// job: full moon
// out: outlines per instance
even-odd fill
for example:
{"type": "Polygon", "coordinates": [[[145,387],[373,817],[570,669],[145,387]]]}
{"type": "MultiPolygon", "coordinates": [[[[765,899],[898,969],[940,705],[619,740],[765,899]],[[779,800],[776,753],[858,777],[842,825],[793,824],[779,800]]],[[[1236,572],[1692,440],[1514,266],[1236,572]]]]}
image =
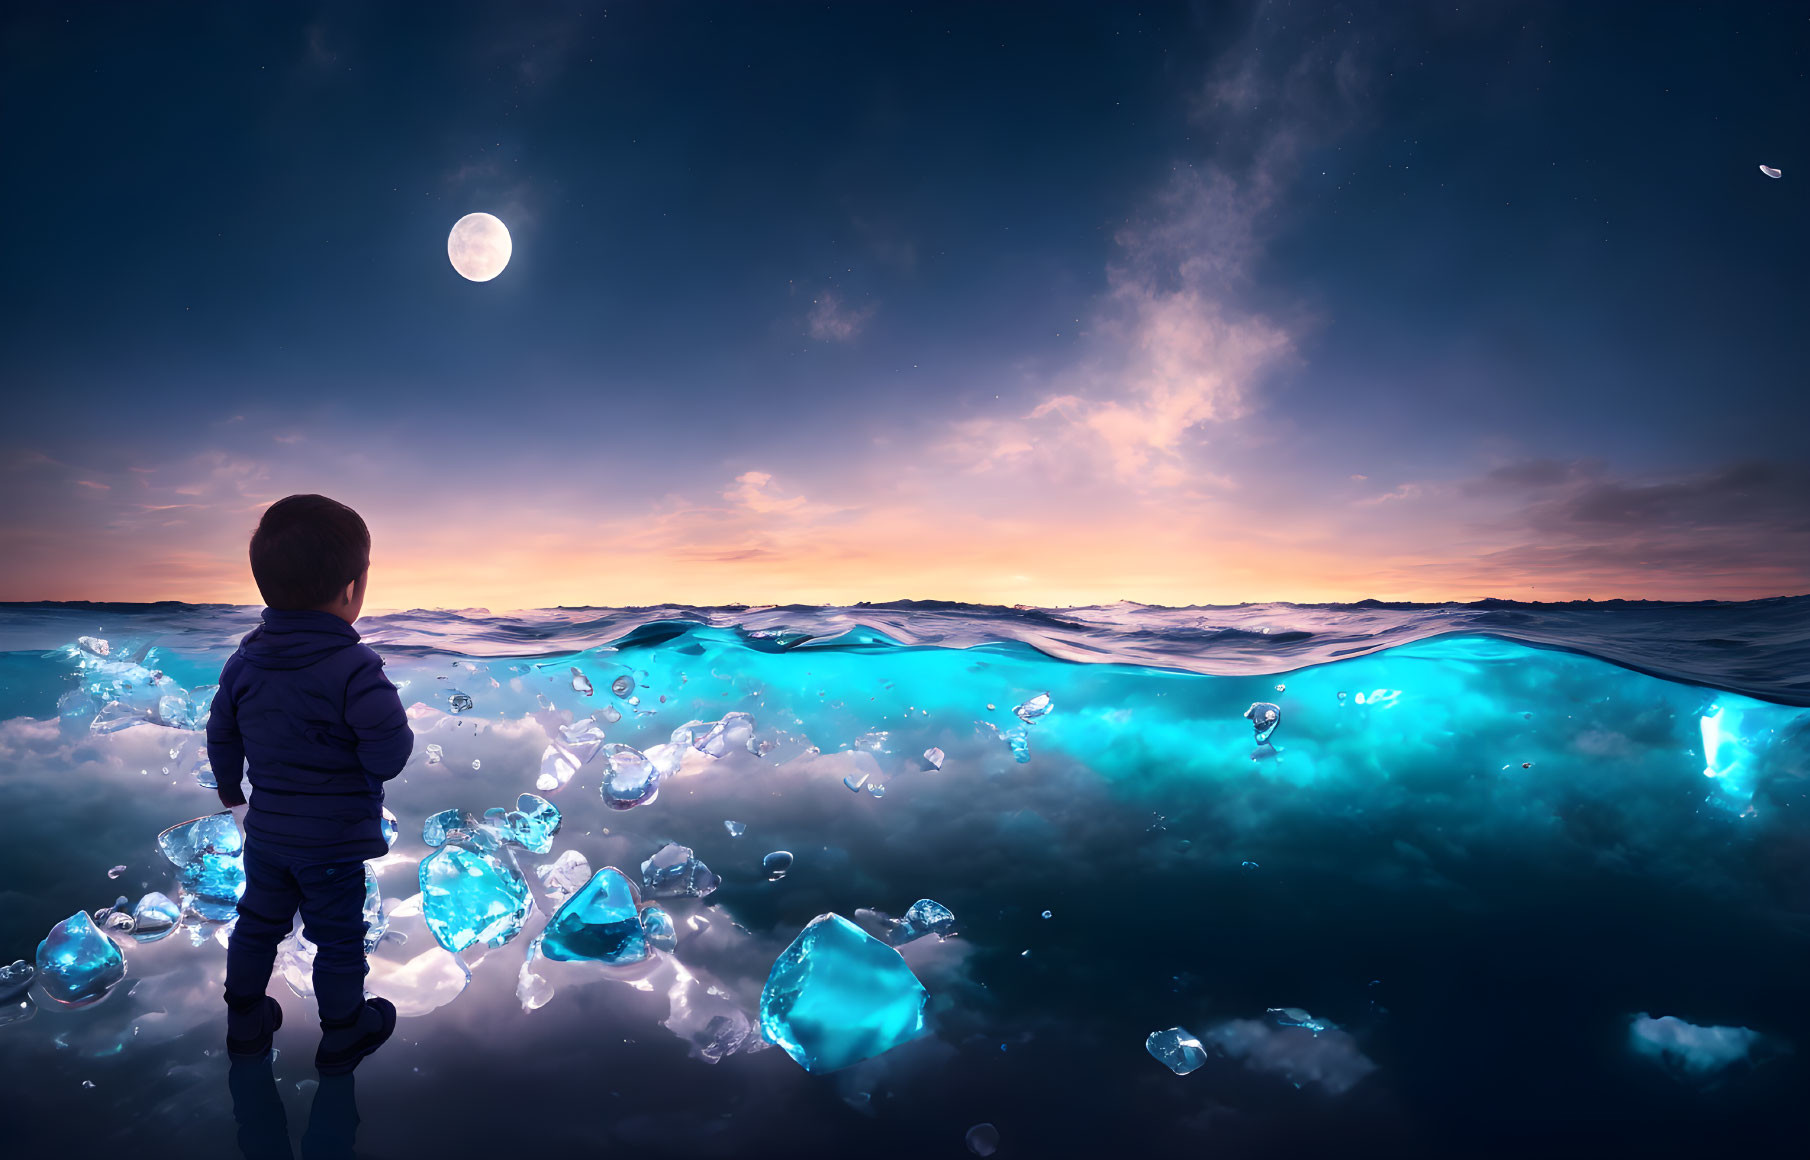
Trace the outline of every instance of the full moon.
{"type": "Polygon", "coordinates": [[[505,269],[512,255],[512,238],[503,222],[491,214],[479,212],[466,215],[456,222],[449,236],[447,246],[450,262],[457,272],[468,280],[481,282],[493,279],[505,269]]]}

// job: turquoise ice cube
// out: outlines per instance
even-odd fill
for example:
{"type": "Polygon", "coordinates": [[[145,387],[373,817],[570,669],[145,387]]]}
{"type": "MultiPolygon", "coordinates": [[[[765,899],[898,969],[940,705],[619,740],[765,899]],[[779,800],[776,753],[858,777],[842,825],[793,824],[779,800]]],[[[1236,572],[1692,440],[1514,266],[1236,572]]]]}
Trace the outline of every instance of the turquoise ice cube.
{"type": "Polygon", "coordinates": [[[424,922],[442,946],[455,954],[481,941],[493,947],[502,946],[520,932],[532,905],[528,885],[519,871],[486,854],[457,845],[446,845],[420,862],[419,872],[424,922]]]}
{"type": "Polygon", "coordinates": [[[839,914],[827,913],[811,921],[775,962],[760,998],[761,1031],[810,1073],[830,1072],[871,1058],[922,1035],[928,994],[897,951],[876,940],[839,914]]]}
{"type": "Polygon", "coordinates": [[[550,919],[541,940],[541,955],[557,961],[597,961],[615,965],[638,962],[649,957],[650,952],[632,884],[618,869],[605,866],[568,899],[550,919]]]}
{"type": "Polygon", "coordinates": [[[656,904],[649,904],[640,911],[640,918],[646,938],[655,949],[671,953],[676,950],[677,940],[676,926],[668,912],[656,904]]]}
{"type": "Polygon", "coordinates": [[[97,1000],[126,975],[126,961],[119,947],[97,927],[86,912],[77,911],[71,917],[56,924],[38,946],[36,953],[37,978],[47,995],[63,1004],[78,1005],[97,1000]]]}

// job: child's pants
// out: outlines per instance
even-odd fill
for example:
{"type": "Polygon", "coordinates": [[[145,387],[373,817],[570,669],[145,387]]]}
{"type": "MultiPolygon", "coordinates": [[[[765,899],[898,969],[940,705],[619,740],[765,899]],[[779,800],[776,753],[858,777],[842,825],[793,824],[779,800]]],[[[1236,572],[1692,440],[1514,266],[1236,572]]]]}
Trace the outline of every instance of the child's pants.
{"type": "Polygon", "coordinates": [[[279,944],[290,932],[295,912],[301,911],[305,936],[317,946],[312,978],[322,1022],[354,1018],[364,1001],[364,979],[368,969],[363,944],[365,929],[363,910],[366,886],[363,862],[310,862],[304,856],[247,842],[242,855],[247,887],[237,906],[238,918],[229,941],[225,990],[229,1002],[254,999],[266,992],[279,944]]]}

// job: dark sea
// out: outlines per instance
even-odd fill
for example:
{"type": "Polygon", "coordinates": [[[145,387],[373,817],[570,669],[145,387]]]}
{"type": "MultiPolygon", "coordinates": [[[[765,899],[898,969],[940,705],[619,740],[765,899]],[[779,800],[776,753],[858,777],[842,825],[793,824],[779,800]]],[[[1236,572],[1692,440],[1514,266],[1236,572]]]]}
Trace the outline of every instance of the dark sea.
{"type": "Polygon", "coordinates": [[[374,614],[357,623],[410,707],[415,756],[386,789],[398,836],[371,868],[371,990],[402,1011],[395,1038],[345,1082],[318,1079],[306,947],[292,936],[271,987],[286,1012],[272,1063],[230,1065],[224,1050],[224,913],[158,845],[161,831],[219,810],[202,734],[219,668],[260,610],[216,605],[0,604],[0,964],[24,962],[0,979],[0,1155],[151,1158],[285,1155],[726,1157],[1799,1156],[1810,1089],[1810,596],[1741,603],[1670,603],[1008,608],[947,603],[374,614]],[[550,961],[540,941],[550,918],[609,867],[665,910],[677,939],[633,962],[550,961]],[[919,1002],[922,1021],[859,1061],[795,1058],[772,978],[804,970],[852,1027],[919,1002]],[[485,911],[486,939],[449,950],[441,896],[423,897],[421,862],[460,851],[526,890],[521,915],[485,911]],[[89,932],[85,954],[123,957],[123,975],[74,1005],[25,976],[53,928],[89,932]],[[429,815],[464,809],[494,837],[529,793],[560,812],[550,843],[426,844],[429,815]],[[642,867],[671,843],[691,850],[693,894],[651,892],[642,867]],[[878,968],[838,985],[850,961],[805,928],[833,913],[878,968]],[[930,929],[906,916],[923,899],[954,915],[930,929]],[[155,892],[182,917],[157,922],[155,892]]]}

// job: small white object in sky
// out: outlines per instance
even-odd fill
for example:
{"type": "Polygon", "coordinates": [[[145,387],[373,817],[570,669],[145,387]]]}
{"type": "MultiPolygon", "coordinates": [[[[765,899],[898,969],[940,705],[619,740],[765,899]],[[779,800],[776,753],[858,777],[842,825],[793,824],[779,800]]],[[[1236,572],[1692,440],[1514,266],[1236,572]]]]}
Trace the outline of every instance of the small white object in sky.
{"type": "Polygon", "coordinates": [[[1772,166],[1761,164],[1759,167],[1762,173],[1771,178],[1777,179],[1782,177],[1782,170],[1772,166]]]}
{"type": "Polygon", "coordinates": [[[512,254],[512,240],[504,223],[491,214],[479,212],[466,215],[457,221],[450,234],[447,245],[449,258],[456,271],[467,280],[481,282],[493,279],[507,266],[512,254]]]}

